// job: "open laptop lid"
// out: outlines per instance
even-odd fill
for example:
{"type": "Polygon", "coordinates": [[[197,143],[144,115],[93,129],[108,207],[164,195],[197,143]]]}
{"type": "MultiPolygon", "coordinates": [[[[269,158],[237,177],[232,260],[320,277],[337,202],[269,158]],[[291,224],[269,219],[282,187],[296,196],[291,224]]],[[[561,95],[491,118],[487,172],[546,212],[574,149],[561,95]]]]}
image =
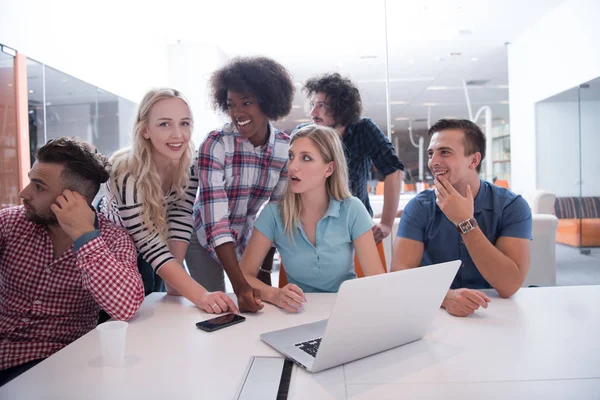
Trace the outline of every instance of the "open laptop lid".
{"type": "Polygon", "coordinates": [[[311,371],[319,371],[367,356],[420,339],[425,335],[447,292],[462,262],[458,260],[449,262],[346,281],[341,285],[316,357],[311,371]]]}

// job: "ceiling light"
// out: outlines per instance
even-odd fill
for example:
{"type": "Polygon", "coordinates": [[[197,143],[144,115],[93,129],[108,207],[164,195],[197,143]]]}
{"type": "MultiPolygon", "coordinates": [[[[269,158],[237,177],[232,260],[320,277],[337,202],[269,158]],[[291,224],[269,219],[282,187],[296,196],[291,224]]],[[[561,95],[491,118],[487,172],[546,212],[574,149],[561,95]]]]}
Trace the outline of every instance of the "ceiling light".
{"type": "Polygon", "coordinates": [[[457,117],[455,116],[446,116],[442,118],[446,119],[457,119],[457,117]]]}
{"type": "Polygon", "coordinates": [[[404,105],[409,103],[405,101],[393,101],[389,103],[391,104],[389,105],[404,105]]]}
{"type": "Polygon", "coordinates": [[[400,121],[407,121],[410,119],[406,117],[398,117],[393,120],[400,121]]]}
{"type": "Polygon", "coordinates": [[[449,56],[460,56],[463,54],[460,52],[451,52],[450,51],[449,56]]]}
{"type": "Polygon", "coordinates": [[[447,90],[450,88],[446,86],[430,86],[425,89],[427,90],[447,90]]]}
{"type": "Polygon", "coordinates": [[[294,122],[299,123],[311,122],[311,119],[296,119],[298,120],[294,120],[294,122]]]}
{"type": "Polygon", "coordinates": [[[376,59],[379,57],[376,55],[364,55],[359,57],[361,59],[376,59]]]}
{"type": "Polygon", "coordinates": [[[34,93],[34,90],[30,90],[28,91],[30,94],[34,93]]]}
{"type": "Polygon", "coordinates": [[[471,61],[478,61],[478,58],[474,57],[473,58],[472,56],[471,61]]]}
{"type": "Polygon", "coordinates": [[[507,104],[511,103],[507,100],[502,100],[504,101],[500,101],[500,104],[507,104]]]}
{"type": "Polygon", "coordinates": [[[434,102],[433,102],[426,102],[422,104],[425,106],[434,106],[438,104],[434,102]]]}

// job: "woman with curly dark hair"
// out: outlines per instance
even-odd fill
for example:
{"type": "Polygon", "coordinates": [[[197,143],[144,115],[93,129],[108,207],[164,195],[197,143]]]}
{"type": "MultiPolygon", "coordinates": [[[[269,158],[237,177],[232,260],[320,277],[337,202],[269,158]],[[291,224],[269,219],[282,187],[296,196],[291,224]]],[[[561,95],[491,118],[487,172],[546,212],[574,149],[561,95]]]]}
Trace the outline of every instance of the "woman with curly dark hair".
{"type": "MultiPolygon", "coordinates": [[[[239,267],[238,261],[246,247],[258,211],[265,202],[278,202],[282,199],[287,183],[287,171],[286,166],[290,139],[288,135],[274,128],[270,122],[286,116],[291,110],[294,88],[289,72],[280,64],[271,59],[263,57],[245,57],[234,59],[212,74],[209,84],[214,108],[227,114],[232,120],[221,129],[211,132],[200,146],[198,155],[199,189],[194,207],[195,231],[186,255],[186,263],[192,277],[209,290],[225,290],[223,269],[227,273],[237,297],[240,311],[256,312],[263,307],[260,297],[260,292],[249,285],[239,267]]],[[[272,262],[272,251],[265,261],[266,265],[272,262]]]]}

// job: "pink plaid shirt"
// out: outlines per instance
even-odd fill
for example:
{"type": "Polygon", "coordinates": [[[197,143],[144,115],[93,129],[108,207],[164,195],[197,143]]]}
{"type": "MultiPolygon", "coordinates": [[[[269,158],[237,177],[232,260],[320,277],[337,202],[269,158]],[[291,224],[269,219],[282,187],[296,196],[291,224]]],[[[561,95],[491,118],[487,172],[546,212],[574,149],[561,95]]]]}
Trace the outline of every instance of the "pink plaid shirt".
{"type": "Polygon", "coordinates": [[[102,235],[87,242],[75,254],[72,246],[54,260],[53,246],[46,229],[26,219],[23,207],[19,206],[0,210],[0,370],[20,365],[33,360],[48,357],[97,326],[100,308],[116,319],[128,320],[136,313],[144,298],[143,284],[137,269],[135,247],[127,232],[111,223],[102,215],[97,215],[97,225],[102,235]]]}

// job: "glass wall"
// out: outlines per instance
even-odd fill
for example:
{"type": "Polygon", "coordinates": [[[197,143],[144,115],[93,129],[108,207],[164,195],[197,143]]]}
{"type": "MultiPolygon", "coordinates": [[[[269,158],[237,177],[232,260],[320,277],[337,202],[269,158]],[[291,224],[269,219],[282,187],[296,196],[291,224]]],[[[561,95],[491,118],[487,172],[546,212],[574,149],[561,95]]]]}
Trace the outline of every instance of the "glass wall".
{"type": "Polygon", "coordinates": [[[18,134],[16,120],[16,102],[14,57],[0,50],[0,209],[7,207],[14,206],[19,204],[19,194],[17,137],[18,134]]]}
{"type": "Polygon", "coordinates": [[[581,249],[584,254],[596,253],[600,247],[600,179],[597,174],[600,169],[600,158],[597,153],[600,146],[600,136],[597,132],[600,121],[600,77],[550,97],[536,104],[537,180],[537,188],[548,190],[556,194],[555,212],[559,219],[557,234],[557,242],[581,249]]]}
{"type": "Polygon", "coordinates": [[[62,72],[32,60],[28,60],[29,109],[30,123],[30,139],[33,163],[36,149],[42,146],[47,140],[62,136],[78,137],[94,145],[105,155],[109,155],[118,149],[129,145],[136,108],[136,104],[62,72]]]}

